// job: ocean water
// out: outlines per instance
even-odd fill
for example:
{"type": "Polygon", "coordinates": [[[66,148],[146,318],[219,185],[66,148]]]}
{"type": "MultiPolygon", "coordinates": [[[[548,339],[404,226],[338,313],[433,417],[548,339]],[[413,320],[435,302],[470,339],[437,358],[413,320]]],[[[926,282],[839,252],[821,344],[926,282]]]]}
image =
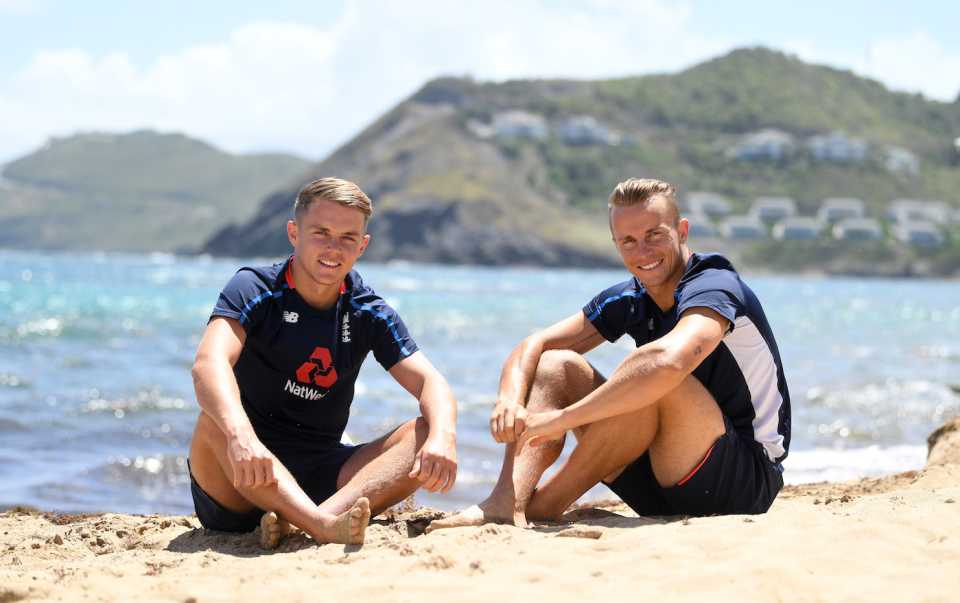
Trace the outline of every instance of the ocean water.
{"type": "MultiPolygon", "coordinates": [[[[50,510],[192,513],[185,456],[197,412],[189,371],[200,336],[219,290],[239,265],[270,260],[183,258],[164,255],[60,254],[0,251],[0,507],[22,503],[50,510]]],[[[784,478],[791,483],[851,478],[921,468],[926,456],[925,436],[945,420],[960,413],[960,286],[957,282],[758,276],[745,276],[761,299],[777,337],[793,399],[794,434],[784,478]]],[[[418,493],[416,502],[450,510],[481,499],[494,483],[502,452],[486,429],[502,361],[522,336],[576,311],[597,292],[626,277],[624,271],[513,269],[392,264],[358,266],[363,275],[402,315],[421,348],[448,379],[459,401],[459,475],[456,487],[446,496],[418,493]]],[[[370,356],[361,374],[348,432],[358,442],[376,437],[419,412],[417,405],[370,356]]],[[[632,345],[627,338],[592,352],[589,359],[607,375],[632,345]]],[[[607,495],[600,485],[589,496],[607,495]]]]}

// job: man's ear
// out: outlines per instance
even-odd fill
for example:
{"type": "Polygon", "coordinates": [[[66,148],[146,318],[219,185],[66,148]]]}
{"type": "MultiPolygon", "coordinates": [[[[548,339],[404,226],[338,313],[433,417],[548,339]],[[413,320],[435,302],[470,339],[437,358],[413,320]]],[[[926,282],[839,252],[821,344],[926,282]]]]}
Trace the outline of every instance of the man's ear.
{"type": "Polygon", "coordinates": [[[360,248],[358,256],[362,256],[369,243],[371,239],[371,235],[366,233],[363,237],[360,248]]]}
{"type": "Polygon", "coordinates": [[[298,235],[298,230],[297,223],[293,220],[288,220],[286,227],[288,239],[293,247],[296,248],[298,235]]]}
{"type": "Polygon", "coordinates": [[[680,218],[678,222],[677,228],[681,245],[686,243],[688,239],[689,229],[689,221],[685,218],[680,218]]]}

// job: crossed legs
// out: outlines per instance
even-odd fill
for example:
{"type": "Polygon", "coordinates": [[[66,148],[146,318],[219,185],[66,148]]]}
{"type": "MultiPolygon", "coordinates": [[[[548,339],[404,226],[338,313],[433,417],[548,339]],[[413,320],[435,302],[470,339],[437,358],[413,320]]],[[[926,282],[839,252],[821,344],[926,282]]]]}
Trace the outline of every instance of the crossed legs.
{"type": "Polygon", "coordinates": [[[281,537],[289,531],[291,523],[306,532],[317,542],[362,543],[371,514],[376,515],[415,492],[419,484],[416,479],[408,478],[416,451],[423,443],[427,434],[427,423],[421,418],[409,421],[382,437],[365,445],[355,452],[340,470],[337,483],[338,491],[319,505],[314,504],[279,460],[273,459],[277,483],[256,488],[234,487],[232,471],[226,453],[226,438],[212,420],[202,412],[197,423],[190,451],[191,467],[194,478],[203,490],[224,507],[240,514],[258,508],[267,511],[261,521],[261,543],[268,548],[275,546],[281,537]]]}
{"type": "MultiPolygon", "coordinates": [[[[525,526],[528,519],[557,519],[578,498],[603,479],[610,481],[616,478],[628,464],[649,451],[654,473],[659,483],[665,486],[676,484],[698,464],[714,442],[725,430],[722,414],[713,398],[696,378],[688,376],[680,385],[655,403],[639,411],[599,421],[576,429],[577,446],[559,470],[537,487],[543,472],[558,460],[563,447],[563,440],[538,447],[526,446],[518,456],[514,456],[515,444],[507,444],[498,482],[486,500],[452,517],[432,522],[430,530],[496,521],[525,526]]],[[[569,351],[548,351],[541,356],[527,404],[528,411],[537,412],[566,407],[603,384],[605,378],[580,355],[569,351]]]]}

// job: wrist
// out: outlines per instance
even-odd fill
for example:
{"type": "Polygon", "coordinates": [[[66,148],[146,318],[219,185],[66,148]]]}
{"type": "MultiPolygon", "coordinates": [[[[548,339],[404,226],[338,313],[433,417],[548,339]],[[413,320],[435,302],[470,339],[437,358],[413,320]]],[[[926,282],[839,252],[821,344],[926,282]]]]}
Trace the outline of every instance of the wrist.
{"type": "Polygon", "coordinates": [[[456,432],[455,428],[444,428],[440,427],[434,428],[431,427],[428,431],[428,439],[438,439],[455,442],[456,440],[456,432]]]}

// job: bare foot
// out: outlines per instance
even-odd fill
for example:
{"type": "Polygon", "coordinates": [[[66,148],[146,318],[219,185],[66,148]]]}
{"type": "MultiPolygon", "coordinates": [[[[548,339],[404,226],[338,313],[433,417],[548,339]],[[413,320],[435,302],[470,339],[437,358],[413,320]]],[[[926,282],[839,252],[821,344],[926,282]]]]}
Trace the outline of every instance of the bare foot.
{"type": "Polygon", "coordinates": [[[266,513],[261,517],[260,524],[260,546],[265,549],[270,550],[275,549],[279,544],[282,539],[292,531],[291,525],[286,521],[279,518],[276,513],[271,511],[266,513]]]}
{"type": "Polygon", "coordinates": [[[527,528],[527,522],[523,512],[515,512],[508,514],[495,512],[489,507],[482,503],[478,505],[473,505],[451,516],[440,519],[434,520],[426,527],[426,533],[441,529],[484,525],[490,523],[512,524],[522,528],[527,528]]]}
{"type": "Polygon", "coordinates": [[[365,531],[369,523],[371,515],[369,500],[365,497],[360,497],[350,509],[337,516],[333,526],[333,538],[331,542],[346,544],[363,544],[365,536],[365,531]]]}

